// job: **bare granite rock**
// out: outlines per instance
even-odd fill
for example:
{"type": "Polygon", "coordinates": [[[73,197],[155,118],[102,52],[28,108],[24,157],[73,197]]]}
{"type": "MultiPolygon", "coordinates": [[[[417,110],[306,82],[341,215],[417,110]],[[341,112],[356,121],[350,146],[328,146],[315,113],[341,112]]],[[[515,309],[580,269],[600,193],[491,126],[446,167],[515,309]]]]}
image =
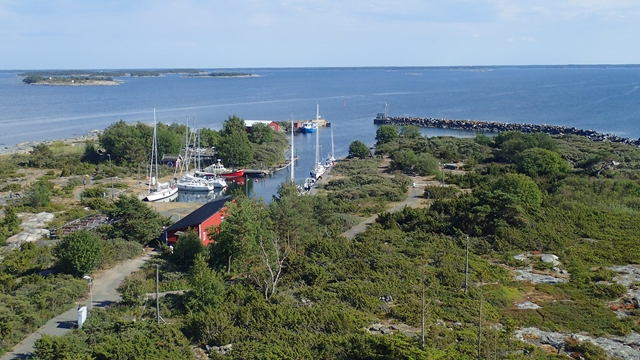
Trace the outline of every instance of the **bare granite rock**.
{"type": "MultiPolygon", "coordinates": [[[[549,345],[560,350],[561,354],[565,346],[565,338],[571,338],[581,342],[588,341],[602,348],[609,356],[625,360],[640,359],[640,351],[636,348],[640,342],[640,337],[637,333],[633,333],[625,337],[602,337],[594,338],[590,336],[579,334],[551,332],[541,330],[537,328],[530,327],[516,330],[515,334],[518,339],[540,346],[545,345],[549,345]]],[[[565,350],[564,355],[570,355],[565,350]]]]}
{"type": "Polygon", "coordinates": [[[640,288],[634,288],[634,285],[640,283],[640,266],[636,265],[628,265],[624,266],[613,266],[608,268],[618,273],[618,275],[613,278],[613,282],[614,281],[626,287],[627,289],[627,296],[630,298],[640,299],[640,288]]]}
{"type": "Polygon", "coordinates": [[[545,263],[552,263],[556,267],[561,264],[560,263],[558,256],[557,256],[553,254],[541,254],[540,262],[541,261],[545,263]]]}
{"type": "Polygon", "coordinates": [[[515,305],[518,309],[522,309],[524,310],[528,309],[535,310],[541,308],[541,306],[529,301],[515,305]]]}
{"type": "Polygon", "coordinates": [[[54,219],[55,215],[51,213],[43,212],[37,214],[25,213],[18,213],[17,216],[23,220],[20,226],[22,230],[21,232],[8,238],[7,242],[10,249],[15,249],[20,247],[24,242],[34,242],[49,236],[49,231],[46,227],[49,222],[54,219]]]}
{"type": "Polygon", "coordinates": [[[520,281],[529,281],[534,284],[542,283],[543,284],[554,284],[565,283],[569,281],[564,278],[555,277],[550,275],[546,275],[540,274],[535,273],[530,270],[515,270],[514,272],[516,273],[515,280],[520,281]]]}

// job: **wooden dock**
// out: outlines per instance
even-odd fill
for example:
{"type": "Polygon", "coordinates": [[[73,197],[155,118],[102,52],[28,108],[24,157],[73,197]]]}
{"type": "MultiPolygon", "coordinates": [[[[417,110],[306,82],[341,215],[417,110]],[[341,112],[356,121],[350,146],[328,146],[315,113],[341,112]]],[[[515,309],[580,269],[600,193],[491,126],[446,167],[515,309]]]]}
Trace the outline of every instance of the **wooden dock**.
{"type": "Polygon", "coordinates": [[[245,176],[250,177],[264,177],[269,176],[273,174],[273,171],[270,169],[245,169],[245,176]]]}
{"type": "MultiPolygon", "coordinates": [[[[245,175],[248,177],[265,177],[273,175],[276,172],[286,168],[290,166],[291,160],[289,159],[284,163],[278,165],[278,166],[265,169],[245,169],[245,175]]],[[[294,161],[296,161],[300,158],[298,156],[294,156],[294,161]]]]}

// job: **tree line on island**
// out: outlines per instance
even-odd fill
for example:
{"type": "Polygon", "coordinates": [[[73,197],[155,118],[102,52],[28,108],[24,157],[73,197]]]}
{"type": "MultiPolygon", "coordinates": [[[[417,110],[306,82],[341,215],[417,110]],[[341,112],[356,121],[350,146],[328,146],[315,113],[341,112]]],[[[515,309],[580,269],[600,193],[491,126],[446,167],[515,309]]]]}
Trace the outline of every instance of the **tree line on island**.
{"type": "MultiPolygon", "coordinates": [[[[480,135],[473,138],[423,137],[416,128],[381,126],[376,134],[377,143],[372,157],[368,147],[355,146],[348,159],[335,164],[331,178],[315,196],[300,196],[294,184],[283,184],[270,203],[237,194],[211,244],[205,248],[195,232],[181,235],[173,250],[163,248],[163,255],[126,279],[119,290],[123,301],[107,310],[93,309],[83,329],[76,329],[62,337],[45,336],[36,343],[36,358],[134,358],[149,354],[161,358],[194,358],[194,347],[208,349],[210,358],[439,359],[497,358],[502,359],[558,359],[558,352],[594,359],[613,358],[596,344],[566,338],[552,355],[514,336],[517,328],[534,327],[549,331],[584,333],[594,336],[624,336],[640,330],[638,309],[629,308],[620,318],[608,306],[627,301],[629,289],[617,282],[611,266],[640,263],[640,244],[635,240],[640,230],[640,149],[623,144],[595,143],[580,137],[508,132],[492,137],[480,135]],[[426,181],[421,207],[385,213],[386,204],[406,199],[412,176],[426,181]],[[166,325],[155,322],[155,303],[144,296],[155,289],[156,265],[160,270],[160,291],[185,290],[162,298],[158,304],[166,325]],[[564,280],[553,284],[515,281],[516,272],[529,270],[564,280]],[[351,241],[340,234],[371,214],[379,214],[377,221],[351,241]],[[464,163],[462,170],[444,173],[446,186],[439,184],[442,163],[464,163]],[[557,254],[558,264],[542,261],[541,253],[557,254]],[[538,308],[517,308],[524,301],[534,301],[538,308]],[[468,239],[468,281],[465,276],[467,235],[468,239]]],[[[164,222],[133,198],[124,197],[103,206],[116,219],[132,218],[101,227],[96,232],[71,234],[53,249],[25,246],[24,251],[11,253],[0,264],[3,300],[0,304],[0,331],[12,335],[9,345],[30,329],[86,291],[86,284],[69,274],[43,278],[36,272],[53,266],[75,276],[101,266],[93,253],[111,254],[113,241],[142,245],[164,222]],[[45,312],[48,291],[64,285],[64,296],[45,312]],[[40,311],[40,317],[25,316],[40,311]]],[[[240,121],[230,119],[218,136],[240,135],[240,121]]],[[[54,163],[59,160],[42,161],[33,154],[21,158],[21,165],[54,163]]],[[[119,168],[136,162],[133,148],[129,159],[117,159],[119,168]]],[[[16,226],[10,215],[4,227],[16,226]]]]}
{"type": "Polygon", "coordinates": [[[216,78],[223,77],[227,78],[238,77],[250,77],[256,74],[240,72],[209,72],[197,69],[178,69],[144,70],[136,69],[128,70],[125,69],[121,70],[92,71],[82,70],[48,70],[30,71],[18,74],[17,76],[23,76],[22,82],[26,84],[61,83],[85,83],[91,81],[103,81],[114,82],[114,77],[158,77],[164,74],[181,74],[188,77],[207,77],[216,78]]]}
{"type": "MultiPolygon", "coordinates": [[[[288,145],[287,139],[284,133],[274,131],[267,125],[260,123],[255,124],[248,133],[244,121],[236,116],[230,116],[223,124],[223,128],[219,131],[206,128],[198,129],[199,145],[203,148],[214,148],[219,158],[228,166],[240,167],[255,166],[272,166],[284,162],[284,151],[288,145]]],[[[109,153],[116,164],[129,167],[142,163],[147,163],[152,143],[153,128],[143,123],[131,125],[122,120],[106,128],[99,136],[99,143],[105,153],[109,153]]],[[[174,123],[170,125],[161,123],[157,125],[158,151],[160,156],[167,154],[179,155],[184,148],[186,125],[174,123]]],[[[96,160],[100,157],[95,148],[88,147],[84,157],[96,160]]]]}

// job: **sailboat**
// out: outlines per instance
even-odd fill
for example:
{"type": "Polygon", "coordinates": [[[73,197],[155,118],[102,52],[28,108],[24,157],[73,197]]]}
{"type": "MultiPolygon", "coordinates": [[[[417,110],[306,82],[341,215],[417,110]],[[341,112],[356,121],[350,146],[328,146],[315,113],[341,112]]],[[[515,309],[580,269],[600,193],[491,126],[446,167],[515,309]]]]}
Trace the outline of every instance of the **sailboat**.
{"type": "Polygon", "coordinates": [[[179,190],[184,191],[198,192],[201,191],[213,191],[216,187],[225,188],[227,185],[224,179],[214,175],[210,177],[203,176],[199,176],[196,171],[193,175],[189,174],[189,170],[188,168],[191,157],[194,160],[196,168],[200,168],[200,156],[199,135],[199,131],[194,132],[193,150],[190,158],[188,150],[189,146],[189,141],[187,141],[186,151],[185,172],[176,182],[176,186],[179,190]]]}
{"type": "MultiPolygon", "coordinates": [[[[319,132],[316,132],[316,149],[315,164],[314,168],[310,172],[311,177],[316,181],[322,177],[326,170],[325,166],[320,162],[320,155],[319,136],[319,132]]],[[[320,119],[319,114],[319,105],[317,105],[317,111],[316,120],[320,119]]]]}
{"type": "Polygon", "coordinates": [[[291,183],[295,184],[294,168],[295,168],[294,147],[294,127],[293,118],[292,116],[291,123],[291,142],[290,146],[291,150],[290,161],[290,177],[291,183]]]}
{"type": "Polygon", "coordinates": [[[332,167],[335,163],[336,159],[335,158],[334,146],[333,127],[331,127],[331,153],[328,157],[325,163],[325,167],[328,168],[332,167]]]}
{"type": "Polygon", "coordinates": [[[149,182],[149,186],[147,195],[143,200],[150,202],[168,202],[174,200],[178,197],[178,189],[168,183],[161,184],[157,181],[157,177],[159,177],[158,164],[158,153],[157,134],[156,113],[154,107],[154,124],[152,145],[150,161],[149,182]],[[154,166],[155,168],[155,177],[154,174],[154,166]],[[155,189],[151,187],[155,185],[155,189]]]}

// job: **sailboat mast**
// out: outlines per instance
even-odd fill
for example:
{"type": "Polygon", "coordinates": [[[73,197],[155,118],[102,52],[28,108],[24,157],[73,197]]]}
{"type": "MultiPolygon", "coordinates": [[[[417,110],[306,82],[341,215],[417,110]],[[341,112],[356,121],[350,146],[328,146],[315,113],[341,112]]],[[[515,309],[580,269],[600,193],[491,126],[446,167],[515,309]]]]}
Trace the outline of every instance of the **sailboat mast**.
{"type": "Polygon", "coordinates": [[[156,116],[155,107],[154,110],[154,127],[153,138],[155,154],[155,165],[156,185],[156,189],[158,189],[159,174],[158,169],[158,152],[157,133],[157,129],[156,116]]]}
{"type": "MultiPolygon", "coordinates": [[[[316,165],[318,165],[320,156],[319,153],[320,150],[319,145],[319,130],[318,128],[316,131],[316,156],[315,161],[316,165]]],[[[317,104],[317,105],[316,126],[319,128],[319,104],[317,104]]]]}
{"type": "Polygon", "coordinates": [[[331,158],[333,159],[335,158],[334,145],[333,131],[333,127],[331,127],[331,158]]]}
{"type": "Polygon", "coordinates": [[[293,119],[292,117],[291,124],[291,146],[290,167],[290,172],[291,182],[295,184],[294,169],[294,124],[293,119]]]}
{"type": "Polygon", "coordinates": [[[189,143],[190,135],[189,120],[189,116],[186,116],[186,121],[185,142],[185,158],[183,161],[183,165],[181,169],[181,175],[182,177],[182,172],[184,169],[186,175],[188,170],[189,152],[189,143]]]}
{"type": "Polygon", "coordinates": [[[153,161],[154,157],[155,139],[155,107],[154,110],[154,132],[152,140],[152,150],[149,162],[149,174],[148,181],[149,179],[148,186],[148,192],[151,192],[152,179],[153,173],[153,161]]]}

